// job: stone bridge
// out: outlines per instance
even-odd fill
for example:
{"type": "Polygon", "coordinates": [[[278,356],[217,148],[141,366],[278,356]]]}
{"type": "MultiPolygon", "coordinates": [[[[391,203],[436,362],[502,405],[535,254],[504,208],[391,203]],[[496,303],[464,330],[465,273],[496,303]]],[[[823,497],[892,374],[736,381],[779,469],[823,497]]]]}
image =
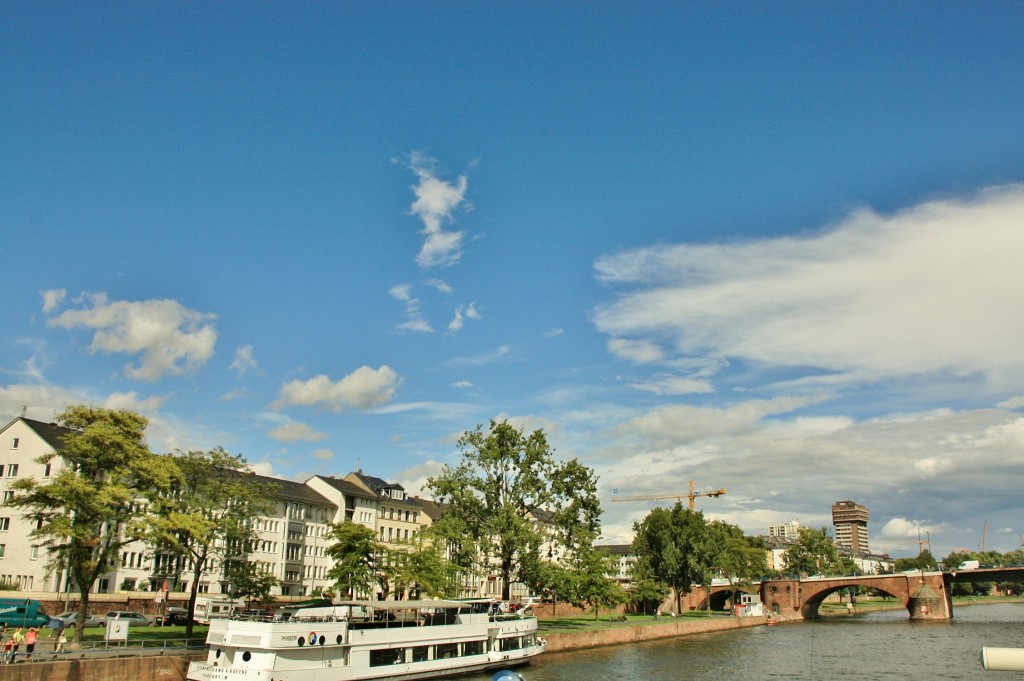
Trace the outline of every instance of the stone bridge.
{"type": "MultiPolygon", "coordinates": [[[[900,601],[908,611],[910,618],[919,620],[950,619],[953,615],[949,585],[954,582],[1024,582],[1024,565],[963,571],[914,571],[905,573],[832,577],[807,577],[800,579],[775,579],[743,587],[742,591],[760,594],[765,609],[785,619],[811,619],[819,617],[818,608],[829,595],[849,587],[863,586],[883,592],[900,601]]],[[[713,587],[710,598],[712,611],[728,609],[733,586],[722,585],[713,587]]],[[[694,610],[708,608],[707,597],[703,589],[698,587],[683,597],[683,608],[694,610]]]]}

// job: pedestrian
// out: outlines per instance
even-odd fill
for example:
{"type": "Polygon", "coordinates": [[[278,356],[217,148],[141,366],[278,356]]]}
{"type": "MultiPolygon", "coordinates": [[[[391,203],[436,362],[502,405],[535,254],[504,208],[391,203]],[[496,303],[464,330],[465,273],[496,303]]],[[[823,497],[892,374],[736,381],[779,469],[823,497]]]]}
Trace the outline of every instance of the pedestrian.
{"type": "Polygon", "coordinates": [[[57,655],[63,652],[63,649],[66,642],[65,628],[61,625],[57,630],[55,641],[55,646],[54,650],[57,655]]]}
{"type": "Polygon", "coordinates": [[[15,629],[12,635],[13,647],[10,659],[10,663],[14,664],[21,644],[25,637],[20,627],[15,629]]]}
{"type": "Polygon", "coordinates": [[[13,638],[9,636],[4,638],[4,644],[3,663],[7,664],[11,663],[13,656],[13,638]]]}
{"type": "Polygon", "coordinates": [[[38,629],[35,627],[30,627],[26,633],[24,638],[26,646],[26,661],[31,662],[33,653],[38,637],[38,629]]]}

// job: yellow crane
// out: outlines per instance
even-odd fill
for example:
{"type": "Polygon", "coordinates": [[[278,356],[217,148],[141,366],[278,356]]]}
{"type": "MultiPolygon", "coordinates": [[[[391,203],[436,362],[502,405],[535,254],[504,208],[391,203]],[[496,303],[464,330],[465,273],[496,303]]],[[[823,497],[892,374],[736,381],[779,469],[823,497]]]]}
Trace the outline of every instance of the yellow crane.
{"type": "Polygon", "coordinates": [[[726,494],[726,489],[722,488],[714,491],[702,492],[694,492],[694,482],[689,480],[689,493],[671,493],[643,495],[615,497],[612,502],[621,502],[647,500],[675,499],[680,501],[684,498],[688,499],[690,509],[695,510],[695,499],[698,497],[719,497],[726,494]]]}

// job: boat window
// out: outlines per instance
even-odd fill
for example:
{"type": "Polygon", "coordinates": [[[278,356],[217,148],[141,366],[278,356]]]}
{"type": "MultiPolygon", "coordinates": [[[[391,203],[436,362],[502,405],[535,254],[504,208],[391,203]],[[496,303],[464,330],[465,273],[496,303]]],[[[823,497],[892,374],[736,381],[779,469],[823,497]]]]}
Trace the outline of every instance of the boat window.
{"type": "Polygon", "coordinates": [[[484,654],[484,641],[469,641],[464,644],[464,650],[463,654],[467,656],[484,654]]]}
{"type": "Polygon", "coordinates": [[[250,651],[245,651],[242,655],[242,657],[243,661],[248,662],[251,660],[252,655],[250,651]]]}
{"type": "Polygon", "coordinates": [[[453,658],[458,656],[458,645],[454,643],[449,644],[441,644],[436,646],[436,650],[435,659],[446,659],[453,658]]]}
{"type": "Polygon", "coordinates": [[[404,649],[400,648],[385,648],[385,649],[370,650],[370,666],[380,666],[403,663],[405,658],[404,649]]]}
{"type": "Polygon", "coordinates": [[[429,646],[418,646],[413,648],[412,649],[412,662],[421,662],[429,660],[429,646]]]}

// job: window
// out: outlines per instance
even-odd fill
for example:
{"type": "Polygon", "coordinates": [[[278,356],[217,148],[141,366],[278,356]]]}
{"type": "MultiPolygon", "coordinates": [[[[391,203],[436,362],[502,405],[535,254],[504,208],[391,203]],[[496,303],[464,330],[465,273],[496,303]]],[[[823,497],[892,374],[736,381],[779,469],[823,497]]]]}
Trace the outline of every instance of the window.
{"type": "Polygon", "coordinates": [[[7,469],[7,477],[15,477],[18,475],[18,471],[19,465],[17,464],[8,464],[7,469]]]}
{"type": "Polygon", "coordinates": [[[5,544],[0,544],[0,558],[3,558],[5,554],[5,550],[6,546],[5,544]]]}
{"type": "Polygon", "coordinates": [[[0,520],[0,531],[8,531],[10,526],[10,517],[2,517],[0,520]]]}
{"type": "Polygon", "coordinates": [[[5,503],[12,499],[14,495],[14,492],[9,490],[3,492],[3,496],[2,498],[4,503],[5,503]]]}
{"type": "Polygon", "coordinates": [[[38,560],[39,546],[31,546],[30,553],[30,560],[38,560]]]}
{"type": "Polygon", "coordinates": [[[12,449],[18,449],[20,439],[18,438],[13,438],[12,445],[12,449]]]}
{"type": "Polygon", "coordinates": [[[46,478],[50,477],[51,473],[51,464],[49,463],[45,463],[44,468],[43,477],[46,478]]]}

